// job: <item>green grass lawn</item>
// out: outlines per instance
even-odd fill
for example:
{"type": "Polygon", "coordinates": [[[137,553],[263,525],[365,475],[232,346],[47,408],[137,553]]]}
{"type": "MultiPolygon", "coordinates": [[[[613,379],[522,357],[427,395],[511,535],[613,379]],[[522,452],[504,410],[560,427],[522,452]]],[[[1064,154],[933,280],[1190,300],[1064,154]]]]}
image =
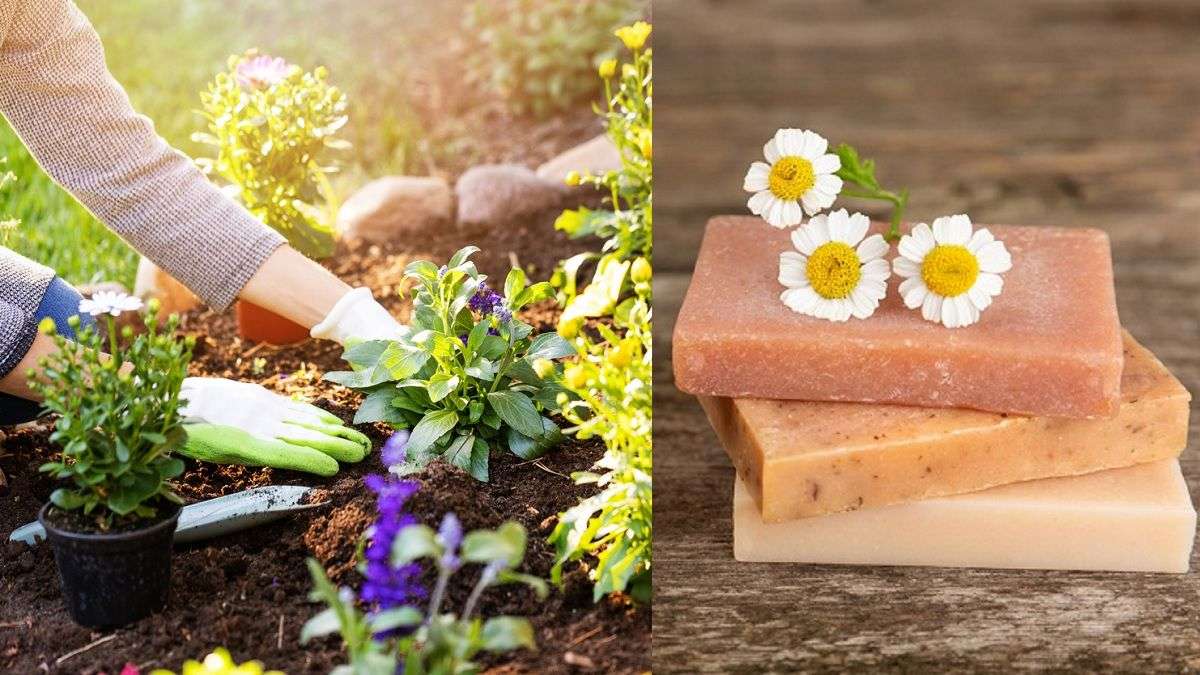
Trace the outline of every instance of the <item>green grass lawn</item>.
{"type": "MultiPolygon", "coordinates": [[[[426,147],[423,128],[410,103],[412,74],[420,74],[422,52],[444,48],[445,25],[458,25],[463,2],[407,3],[388,0],[122,0],[76,0],[103,38],[111,71],[126,88],[135,107],[152,119],[162,137],[191,156],[204,155],[205,149],[189,140],[192,133],[202,129],[198,94],[218,71],[224,69],[228,56],[253,47],[306,67],[328,66],[332,81],[348,94],[351,120],[343,136],[355,146],[347,158],[343,184],[353,185],[362,177],[401,172],[424,173],[426,147]]],[[[0,220],[12,217],[24,222],[8,239],[8,247],[52,267],[72,283],[114,280],[132,286],[137,255],[42,173],[6,123],[0,120],[0,157],[8,156],[8,169],[17,175],[17,182],[0,193],[0,220]]]]}

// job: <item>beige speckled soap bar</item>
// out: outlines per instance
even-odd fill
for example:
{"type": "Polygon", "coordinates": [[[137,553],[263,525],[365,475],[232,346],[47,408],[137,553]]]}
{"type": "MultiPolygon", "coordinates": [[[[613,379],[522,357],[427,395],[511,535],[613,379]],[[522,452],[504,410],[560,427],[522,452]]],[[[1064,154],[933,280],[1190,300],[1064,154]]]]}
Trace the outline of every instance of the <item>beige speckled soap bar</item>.
{"type": "Polygon", "coordinates": [[[987,226],[1010,250],[1014,267],[1004,275],[1004,290],[975,326],[953,329],[923,320],[919,312],[904,308],[893,276],[885,299],[871,318],[838,323],[796,314],[778,299],[783,288],[777,280],[780,252],[791,250],[790,231],[774,229],[755,217],[715,217],[709,224],[673,337],[673,362],[677,388],[696,395],[901,404],[1081,418],[1111,416],[1117,409],[1121,368],[1121,342],[1107,235],[1100,230],[1045,227],[987,226]]]}
{"type": "Polygon", "coordinates": [[[1080,420],[900,406],[699,397],[715,430],[768,522],[969,492],[1018,481],[1073,475],[1175,457],[1186,447],[1190,395],[1148,350],[1126,333],[1122,402],[1116,418],[1080,420]]]}
{"type": "Polygon", "coordinates": [[[1074,477],[1046,479],[1003,486],[975,493],[772,524],[763,523],[751,494],[739,480],[734,489],[734,557],[740,561],[848,564],[1166,572],[1187,573],[1197,518],[1176,459],[1161,461],[1074,477]]]}

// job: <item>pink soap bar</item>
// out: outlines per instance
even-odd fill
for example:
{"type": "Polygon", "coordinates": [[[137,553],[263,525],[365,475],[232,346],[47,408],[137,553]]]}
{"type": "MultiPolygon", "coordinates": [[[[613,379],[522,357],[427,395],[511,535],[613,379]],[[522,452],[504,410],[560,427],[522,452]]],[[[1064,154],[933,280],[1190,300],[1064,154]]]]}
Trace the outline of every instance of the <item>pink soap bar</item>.
{"type": "Polygon", "coordinates": [[[889,279],[888,295],[871,318],[837,323],[795,313],[780,301],[779,253],[792,249],[789,230],[776,230],[757,218],[725,216],[710,220],[674,333],[673,356],[676,385],[685,392],[709,396],[905,404],[918,406],[968,408],[1005,413],[1084,418],[1113,416],[1118,408],[1123,360],[1108,236],[1100,230],[1045,227],[987,226],[1008,248],[1014,265],[1004,276],[1004,290],[974,326],[952,329],[924,320],[918,311],[905,308],[897,290],[899,278],[889,279]]]}

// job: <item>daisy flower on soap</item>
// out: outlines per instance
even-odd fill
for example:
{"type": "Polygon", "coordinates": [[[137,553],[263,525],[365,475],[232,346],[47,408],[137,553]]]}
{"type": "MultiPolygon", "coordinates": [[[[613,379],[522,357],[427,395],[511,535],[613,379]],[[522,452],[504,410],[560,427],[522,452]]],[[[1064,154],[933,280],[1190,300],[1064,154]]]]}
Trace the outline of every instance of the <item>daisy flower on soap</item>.
{"type": "Polygon", "coordinates": [[[980,320],[981,314],[1001,292],[1003,285],[1002,274],[1012,268],[1011,256],[1004,245],[985,228],[973,232],[972,224],[967,214],[936,218],[932,227],[922,222],[901,238],[898,247],[899,256],[893,261],[893,271],[904,279],[898,290],[909,309],[920,308],[924,319],[952,328],[972,325],[980,320]]]}
{"type": "Polygon", "coordinates": [[[747,204],[751,212],[760,216],[774,227],[783,228],[798,225],[803,221],[804,213],[813,216],[832,205],[843,185],[842,179],[835,175],[841,167],[841,161],[836,154],[827,153],[828,141],[813,131],[796,129],[780,129],[764,147],[765,162],[757,161],[752,164],[744,178],[744,190],[754,193],[747,204]]]}
{"type": "Polygon", "coordinates": [[[870,224],[868,217],[860,213],[849,214],[845,208],[830,213],[814,216],[808,223],[793,231],[791,238],[796,251],[785,251],[780,254],[779,282],[788,288],[781,293],[780,299],[793,311],[818,318],[841,322],[851,318],[866,319],[872,315],[885,295],[890,269],[884,257],[891,248],[880,234],[865,237],[870,224]]]}

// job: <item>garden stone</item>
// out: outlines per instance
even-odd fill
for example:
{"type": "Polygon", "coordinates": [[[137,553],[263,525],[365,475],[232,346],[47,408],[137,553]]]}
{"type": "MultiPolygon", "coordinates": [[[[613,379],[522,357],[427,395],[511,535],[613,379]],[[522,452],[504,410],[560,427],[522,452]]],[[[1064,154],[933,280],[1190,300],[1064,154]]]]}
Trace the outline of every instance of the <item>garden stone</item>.
{"type": "Polygon", "coordinates": [[[157,299],[161,304],[160,317],[166,317],[172,314],[181,314],[200,305],[200,299],[182,284],[147,258],[142,257],[139,262],[135,281],[134,294],[144,300],[157,299]]]}
{"type": "Polygon", "coordinates": [[[609,171],[621,169],[621,155],[607,134],[601,134],[560,154],[541,165],[537,170],[537,175],[546,180],[561,183],[570,171],[576,171],[583,174],[601,175],[609,171]]]}
{"type": "Polygon", "coordinates": [[[507,165],[484,165],[471,168],[460,177],[455,189],[458,200],[458,218],[460,226],[473,227],[491,227],[529,222],[547,214],[557,215],[564,207],[569,191],[561,182],[545,180],[529,169],[521,166],[507,165]]]}
{"type": "Polygon", "coordinates": [[[339,231],[347,238],[361,239],[373,243],[396,241],[406,235],[451,224],[454,219],[454,199],[450,186],[444,179],[436,177],[390,176],[372,181],[353,194],[340,208],[337,221],[339,231]]]}

